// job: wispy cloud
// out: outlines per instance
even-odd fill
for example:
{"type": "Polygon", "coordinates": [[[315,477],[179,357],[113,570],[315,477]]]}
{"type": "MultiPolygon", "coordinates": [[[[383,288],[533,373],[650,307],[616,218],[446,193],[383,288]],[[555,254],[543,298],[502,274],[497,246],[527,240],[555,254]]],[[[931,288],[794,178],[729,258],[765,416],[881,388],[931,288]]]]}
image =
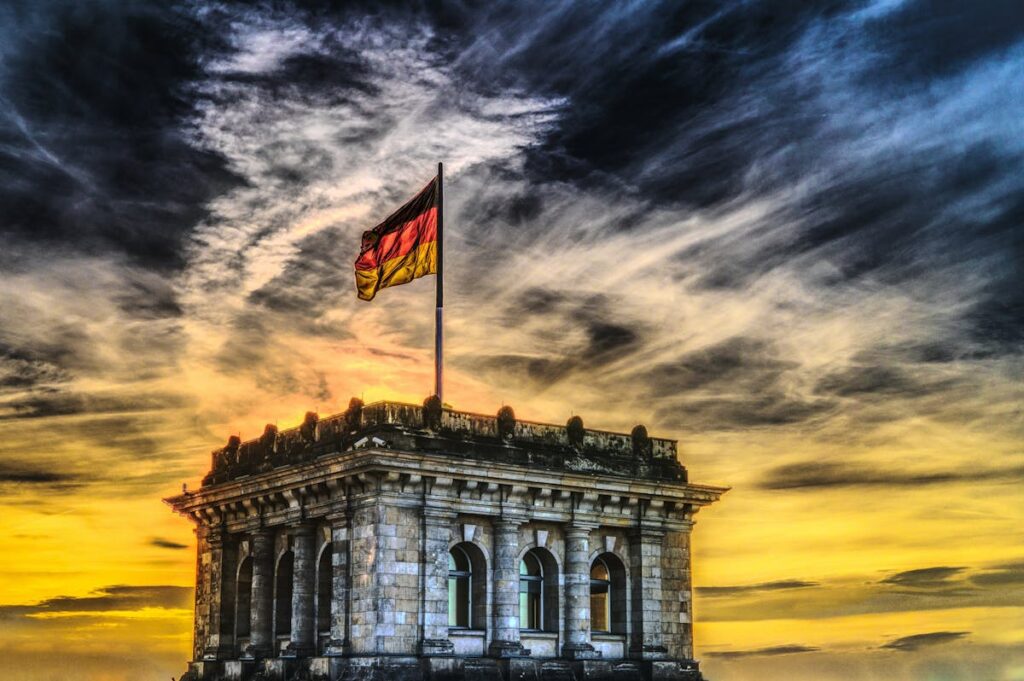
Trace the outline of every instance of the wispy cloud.
{"type": "Polygon", "coordinates": [[[732,659],[750,657],[789,655],[803,653],[818,652],[821,648],[801,645],[791,644],[747,650],[723,651],[710,651],[706,654],[711,658],[732,659]]]}
{"type": "Polygon", "coordinates": [[[902,652],[915,652],[926,647],[948,643],[963,639],[971,632],[954,632],[940,631],[901,637],[893,640],[881,646],[884,649],[894,650],[902,652]]]}

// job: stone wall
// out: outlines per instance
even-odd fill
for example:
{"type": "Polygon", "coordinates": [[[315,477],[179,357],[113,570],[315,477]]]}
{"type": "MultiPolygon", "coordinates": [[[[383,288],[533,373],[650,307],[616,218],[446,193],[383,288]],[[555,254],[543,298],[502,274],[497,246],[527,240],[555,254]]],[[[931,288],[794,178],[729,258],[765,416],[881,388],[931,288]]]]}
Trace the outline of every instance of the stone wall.
{"type": "Polygon", "coordinates": [[[692,620],[692,592],[690,570],[690,532],[667,532],[662,554],[663,594],[663,633],[668,653],[671,657],[689,659],[693,657],[692,620]]]}

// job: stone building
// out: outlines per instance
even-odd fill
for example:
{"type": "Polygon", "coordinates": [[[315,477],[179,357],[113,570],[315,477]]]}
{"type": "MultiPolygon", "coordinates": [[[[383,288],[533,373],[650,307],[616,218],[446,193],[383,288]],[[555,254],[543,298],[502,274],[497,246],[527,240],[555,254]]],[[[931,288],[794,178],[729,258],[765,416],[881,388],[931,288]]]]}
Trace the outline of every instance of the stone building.
{"type": "Polygon", "coordinates": [[[202,487],[165,500],[178,512],[195,522],[198,539],[193,660],[188,675],[196,679],[506,679],[701,679],[693,654],[689,545],[694,513],[718,499],[726,489],[689,483],[674,441],[649,437],[642,425],[628,435],[585,429],[578,416],[563,426],[517,421],[507,406],[494,417],[443,409],[435,396],[420,406],[386,401],[365,406],[355,398],[345,413],[320,420],[311,412],[299,428],[282,431],[268,425],[261,438],[243,443],[234,437],[214,454],[202,487]]]}

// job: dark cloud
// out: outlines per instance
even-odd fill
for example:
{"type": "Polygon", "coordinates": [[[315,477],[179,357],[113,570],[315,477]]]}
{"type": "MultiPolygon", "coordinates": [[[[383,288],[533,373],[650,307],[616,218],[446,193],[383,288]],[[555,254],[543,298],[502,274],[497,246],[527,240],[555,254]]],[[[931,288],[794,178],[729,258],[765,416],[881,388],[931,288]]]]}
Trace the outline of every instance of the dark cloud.
{"type": "Polygon", "coordinates": [[[715,397],[703,399],[693,399],[660,406],[655,410],[655,416],[664,426],[692,431],[729,430],[741,430],[751,428],[779,427],[813,423],[834,411],[837,405],[829,400],[807,400],[777,389],[753,395],[739,394],[727,397],[715,397]]]}
{"type": "Polygon", "coordinates": [[[219,48],[216,34],[182,11],[151,4],[91,3],[16,3],[3,9],[3,39],[5,46],[0,77],[4,94],[0,116],[0,211],[5,215],[4,230],[22,239],[97,254],[111,251],[124,254],[150,268],[169,270],[183,265],[182,239],[206,213],[206,202],[237,183],[221,156],[194,146],[184,128],[193,106],[189,93],[192,82],[201,75],[199,57],[219,48]]]}
{"type": "Polygon", "coordinates": [[[795,644],[793,645],[786,645],[769,647],[757,649],[732,651],[714,651],[705,653],[710,657],[724,659],[732,659],[749,657],[786,655],[803,653],[818,652],[820,648],[795,644]]]}
{"type": "Polygon", "coordinates": [[[654,396],[671,396],[694,390],[725,383],[732,392],[753,393],[773,387],[785,372],[799,367],[797,363],[780,359],[778,349],[770,341],[746,337],[734,337],[708,347],[685,354],[678,361],[662,364],[652,369],[645,381],[654,396]]]}
{"type": "Polygon", "coordinates": [[[134,412],[157,411],[182,407],[186,402],[181,395],[167,393],[121,394],[91,394],[52,389],[43,389],[0,403],[0,421],[15,419],[27,419],[84,414],[105,414],[121,412],[134,412]]]}
{"type": "Polygon", "coordinates": [[[934,394],[952,386],[956,383],[950,380],[936,381],[923,381],[914,378],[904,370],[895,366],[853,366],[822,377],[815,386],[815,393],[845,397],[891,397],[914,398],[934,394]]]}
{"type": "Polygon", "coordinates": [[[95,590],[91,595],[83,597],[60,596],[44,600],[32,605],[0,605],[0,619],[10,619],[29,616],[57,613],[80,613],[84,614],[118,610],[137,610],[150,607],[161,608],[190,608],[194,589],[187,587],[160,585],[150,586],[112,585],[95,590]]]}
{"type": "Polygon", "coordinates": [[[0,462],[0,484],[11,483],[38,486],[64,486],[78,482],[78,477],[63,470],[58,471],[53,468],[22,463],[0,462]]]}
{"type": "Polygon", "coordinates": [[[980,573],[971,576],[970,580],[973,584],[984,587],[1007,587],[1024,585],[1024,562],[1019,562],[1000,565],[990,568],[980,573]]]}
{"type": "Polygon", "coordinates": [[[802,580],[782,580],[748,585],[718,586],[697,587],[696,590],[700,595],[713,597],[722,596],[744,595],[762,592],[767,592],[797,589],[802,589],[819,586],[820,583],[802,580]]]}
{"type": "Polygon", "coordinates": [[[953,471],[916,472],[888,470],[868,467],[864,464],[838,463],[823,461],[809,461],[800,463],[789,464],[771,469],[759,483],[759,488],[774,490],[801,489],[816,489],[871,486],[884,487],[911,487],[951,483],[984,482],[1012,482],[1024,479],[1024,468],[972,469],[953,471]]]}
{"type": "Polygon", "coordinates": [[[645,327],[607,321],[616,317],[612,312],[616,303],[604,295],[582,294],[534,287],[526,290],[510,302],[504,313],[505,323],[514,328],[528,318],[538,339],[549,339],[551,343],[539,344],[537,353],[482,355],[462,359],[471,369],[486,372],[497,381],[525,384],[535,389],[546,389],[574,375],[585,374],[596,379],[601,370],[621,360],[628,359],[643,348],[645,327]]]}
{"type": "Polygon", "coordinates": [[[880,583],[918,588],[942,588],[950,586],[952,578],[960,576],[966,568],[960,567],[947,567],[943,566],[918,569],[900,572],[883,579],[880,583]]]}
{"type": "Polygon", "coordinates": [[[159,537],[150,538],[149,544],[155,547],[174,550],[189,549],[188,545],[179,543],[159,537]]]}
{"type": "Polygon", "coordinates": [[[868,27],[878,42],[887,47],[884,74],[898,86],[904,86],[907,79],[929,80],[948,75],[970,67],[975,63],[986,58],[997,58],[1024,35],[1024,20],[1019,5],[1011,0],[996,0],[969,7],[954,0],[919,0],[899,5],[892,13],[869,22],[868,27]]]}
{"type": "Polygon", "coordinates": [[[908,636],[895,639],[881,646],[881,648],[903,652],[914,652],[922,648],[956,641],[968,636],[970,632],[950,632],[942,631],[940,632],[933,632],[908,636]]]}

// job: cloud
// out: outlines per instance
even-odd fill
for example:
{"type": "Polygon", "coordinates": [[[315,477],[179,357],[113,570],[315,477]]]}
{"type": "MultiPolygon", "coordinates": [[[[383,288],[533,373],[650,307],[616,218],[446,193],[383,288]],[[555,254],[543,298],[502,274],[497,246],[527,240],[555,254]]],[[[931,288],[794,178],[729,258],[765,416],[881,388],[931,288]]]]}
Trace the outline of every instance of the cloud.
{"type": "Polygon", "coordinates": [[[32,618],[50,616],[58,614],[79,613],[86,614],[113,611],[138,610],[144,608],[190,608],[193,591],[191,587],[170,586],[166,585],[140,586],[113,585],[96,589],[91,595],[82,597],[60,596],[46,599],[31,605],[0,605],[0,619],[28,617],[32,618]]]}
{"type": "Polygon", "coordinates": [[[970,634],[970,632],[933,632],[902,637],[893,640],[881,646],[881,648],[903,652],[915,652],[923,648],[953,642],[962,639],[970,634]]]}
{"type": "Polygon", "coordinates": [[[918,588],[932,588],[949,586],[952,578],[961,576],[966,568],[962,567],[931,567],[899,572],[882,580],[882,584],[888,584],[918,588]]]}
{"type": "Polygon", "coordinates": [[[787,655],[803,653],[818,652],[820,648],[810,646],[791,644],[747,650],[727,651],[711,651],[706,653],[710,658],[731,659],[750,657],[787,655]]]}
{"type": "Polygon", "coordinates": [[[179,543],[159,537],[154,537],[150,539],[149,544],[155,547],[174,550],[189,549],[188,545],[179,543]]]}
{"type": "Polygon", "coordinates": [[[776,467],[769,470],[759,483],[759,488],[769,490],[824,489],[852,487],[916,487],[943,484],[983,482],[1013,482],[1024,478],[1024,468],[1017,467],[919,472],[887,470],[880,467],[869,467],[863,464],[829,462],[825,461],[807,461],[776,467]]]}
{"type": "Polygon", "coordinates": [[[55,486],[64,486],[78,482],[78,478],[63,470],[59,470],[32,465],[22,464],[4,461],[0,461],[0,484],[9,483],[28,485],[55,486]]]}
{"type": "Polygon", "coordinates": [[[994,566],[983,572],[972,575],[969,580],[976,585],[986,587],[997,587],[1001,586],[1012,587],[1024,585],[1024,562],[1015,562],[994,566]]]}
{"type": "Polygon", "coordinates": [[[782,580],[748,585],[718,586],[697,587],[696,591],[703,596],[726,596],[743,595],[761,592],[766,592],[795,589],[803,589],[820,585],[816,582],[801,580],[782,580]]]}

